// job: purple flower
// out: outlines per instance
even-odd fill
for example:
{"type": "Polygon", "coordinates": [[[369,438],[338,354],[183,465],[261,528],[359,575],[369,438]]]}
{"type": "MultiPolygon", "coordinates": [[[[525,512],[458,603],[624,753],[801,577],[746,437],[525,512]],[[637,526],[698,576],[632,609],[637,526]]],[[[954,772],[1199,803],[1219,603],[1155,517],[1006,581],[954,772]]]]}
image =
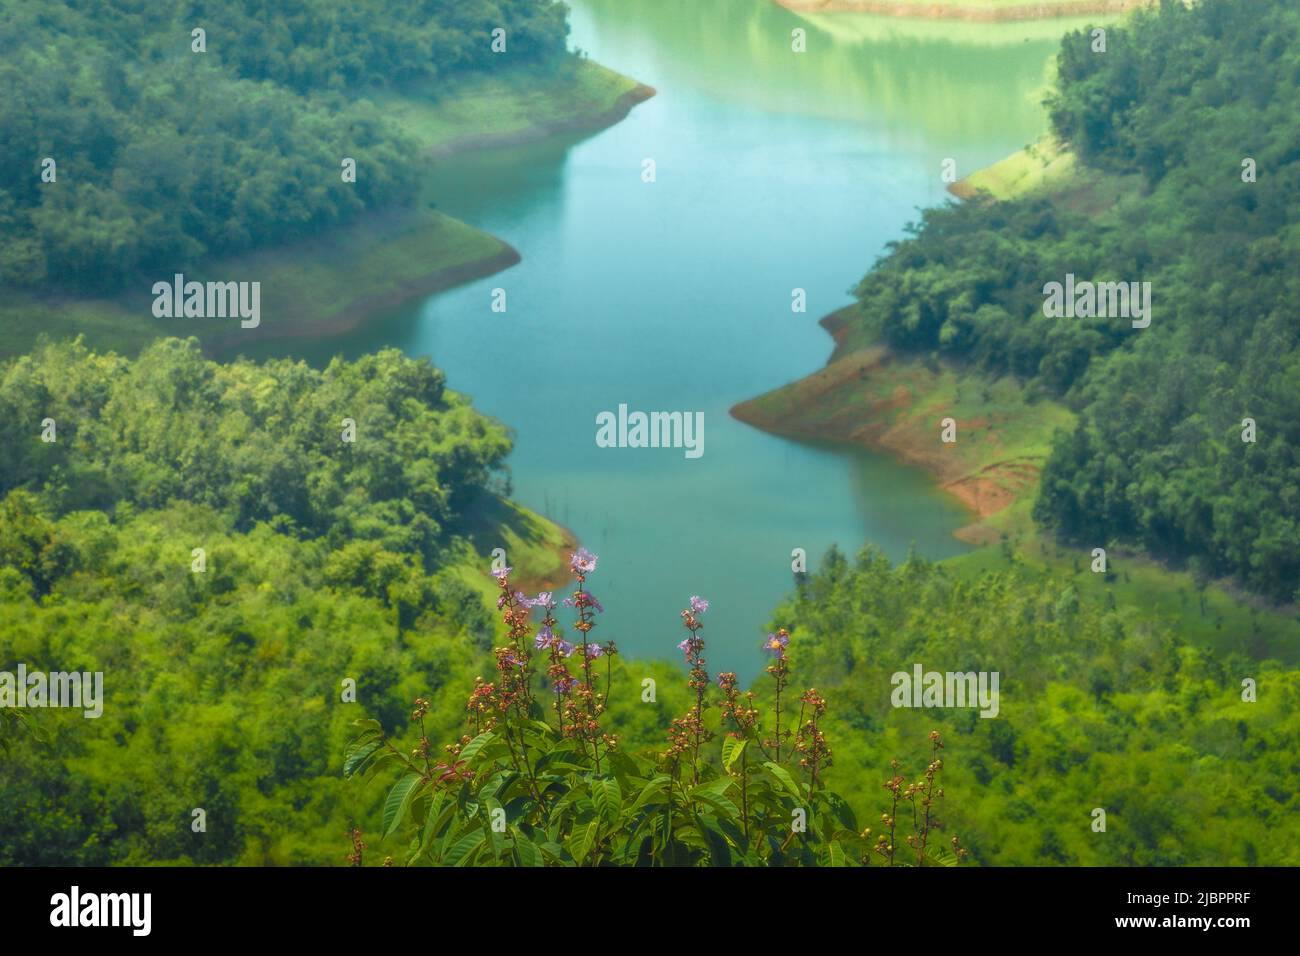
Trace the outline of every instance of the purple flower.
{"type": "Polygon", "coordinates": [[[690,599],[690,608],[694,615],[701,615],[707,612],[709,608],[709,601],[693,595],[690,599]]]}
{"type": "Polygon", "coordinates": [[[784,658],[785,649],[789,642],[789,637],[785,634],[769,634],[768,638],[763,645],[763,649],[773,653],[776,658],[784,658]]]}
{"type": "Polygon", "coordinates": [[[586,652],[586,656],[590,659],[595,659],[600,657],[604,652],[602,647],[598,644],[593,643],[587,645],[586,652]]]}
{"type": "Polygon", "coordinates": [[[564,599],[563,606],[568,607],[577,607],[584,606],[593,607],[598,611],[603,613],[604,608],[591,592],[580,590],[573,596],[564,599]]]}
{"type": "Polygon", "coordinates": [[[512,572],[513,568],[508,567],[497,569],[493,569],[491,572],[492,576],[499,581],[504,580],[512,572]]]}
{"type": "Polygon", "coordinates": [[[678,649],[681,650],[688,655],[690,654],[693,641],[693,638],[688,637],[677,645],[678,649]]]}
{"type": "Polygon", "coordinates": [[[576,679],[572,677],[564,677],[554,681],[553,690],[559,694],[565,694],[570,692],[577,683],[576,679]]]}
{"type": "Polygon", "coordinates": [[[583,547],[579,547],[576,553],[571,555],[570,567],[572,572],[576,574],[589,574],[595,572],[597,561],[597,556],[593,554],[583,547]]]}
{"type": "Polygon", "coordinates": [[[559,649],[566,658],[573,654],[575,649],[574,645],[561,639],[558,644],[559,649]]]}
{"type": "Polygon", "coordinates": [[[550,645],[554,638],[554,634],[550,626],[544,625],[539,631],[535,639],[535,648],[540,650],[550,645]]]}
{"type": "Polygon", "coordinates": [[[536,598],[532,599],[525,599],[523,603],[531,607],[546,607],[552,603],[552,592],[540,592],[536,598]]]}

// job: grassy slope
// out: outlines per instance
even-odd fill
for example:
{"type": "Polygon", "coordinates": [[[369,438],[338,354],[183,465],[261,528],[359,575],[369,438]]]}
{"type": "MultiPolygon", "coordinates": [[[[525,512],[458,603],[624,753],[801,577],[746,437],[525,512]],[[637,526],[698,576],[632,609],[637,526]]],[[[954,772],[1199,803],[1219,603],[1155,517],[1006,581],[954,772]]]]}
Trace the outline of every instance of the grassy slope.
{"type": "Polygon", "coordinates": [[[1053,139],[1044,139],[990,166],[975,172],[951,186],[950,191],[961,198],[971,198],[980,193],[985,193],[997,200],[1005,200],[1030,193],[1038,189],[1056,186],[1069,177],[1079,175],[1079,169],[1072,154],[1053,139]]]}
{"type": "Polygon", "coordinates": [[[388,117],[398,122],[429,151],[435,154],[497,142],[515,142],[544,132],[597,127],[613,121],[651,91],[634,80],[587,60],[573,60],[559,76],[542,81],[528,71],[413,87],[400,93],[382,92],[372,97],[388,117]]]}
{"type": "Polygon", "coordinates": [[[951,185],[948,190],[960,198],[969,199],[981,194],[1000,201],[1040,194],[1046,194],[1059,206],[1093,214],[1100,214],[1123,202],[1139,185],[1139,176],[1105,174],[1078,165],[1073,154],[1049,136],[951,185]]]}
{"type": "Polygon", "coordinates": [[[492,551],[497,548],[505,549],[507,562],[514,570],[511,579],[518,589],[530,593],[542,590],[561,590],[569,579],[568,556],[576,548],[576,540],[566,529],[508,499],[493,497],[464,517],[462,524],[450,530],[464,537],[467,546],[453,564],[458,577],[482,593],[493,604],[499,592],[494,579],[488,573],[492,563],[492,551]]]}
{"type": "MultiPolygon", "coordinates": [[[[1228,582],[1215,582],[1201,590],[1190,573],[1164,566],[1143,555],[1108,547],[1109,575],[1091,572],[1091,549],[1066,548],[1038,531],[1030,514],[1054,429],[1069,426],[1074,416],[1064,406],[1028,392],[1009,376],[992,382],[980,374],[943,363],[900,356],[874,343],[872,331],[852,306],[822,320],[838,344],[829,364],[813,375],[736,406],[734,416],[775,433],[866,445],[923,467],[971,509],[973,522],[957,535],[981,547],[945,562],[957,572],[973,574],[1015,562],[1042,572],[1071,575],[1079,590],[1123,606],[1141,607],[1170,622],[1187,642],[1221,651],[1300,663],[1300,617],[1294,608],[1273,608],[1235,592],[1228,582]],[[957,423],[957,443],[945,445],[939,441],[940,419],[951,416],[957,423]]],[[[1138,179],[1077,171],[1073,158],[1045,141],[967,178],[968,196],[981,189],[999,200],[1039,193],[1064,206],[1103,216],[1136,187],[1138,179]]]]}
{"type": "Polygon", "coordinates": [[[110,299],[46,299],[15,290],[4,290],[0,298],[0,356],[29,352],[39,334],[59,338],[82,334],[93,347],[131,354],[159,335],[196,335],[209,344],[250,341],[258,337],[311,334],[341,330],[374,308],[496,271],[518,260],[517,253],[501,240],[428,208],[378,212],[319,237],[221,259],[185,273],[187,279],[229,279],[261,282],[261,324],[257,329],[241,330],[238,319],[154,318],[150,282],[110,299]]]}
{"type": "Polygon", "coordinates": [[[1024,490],[1034,486],[1049,449],[1053,429],[1070,425],[1073,417],[1064,407],[1046,400],[1031,402],[1013,378],[992,381],[950,366],[904,359],[879,346],[839,350],[826,369],[732,409],[737,418],[770,430],[803,437],[852,442],[888,452],[935,475],[946,489],[969,506],[976,521],[958,534],[972,543],[987,543],[1028,521],[1024,490]],[[941,442],[941,420],[950,417],[956,422],[956,443],[941,442]]]}
{"type": "Polygon", "coordinates": [[[863,13],[938,19],[984,20],[1017,20],[1079,15],[1120,13],[1150,3],[1155,0],[775,0],[781,5],[800,12],[863,13]]]}
{"type": "MultiPolygon", "coordinates": [[[[213,260],[187,272],[187,278],[260,281],[262,324],[258,330],[241,330],[236,319],[154,319],[149,286],[166,275],[141,280],[138,288],[111,298],[91,300],[36,296],[0,287],[0,357],[29,351],[39,334],[61,337],[83,334],[92,346],[131,354],[159,334],[194,334],[212,344],[238,343],[255,337],[333,333],[357,323],[373,311],[498,271],[519,260],[517,253],[501,240],[431,209],[427,198],[413,209],[373,211],[353,223],[305,241],[213,260]]],[[[558,82],[545,84],[530,72],[475,78],[441,90],[437,101],[421,90],[385,94],[383,105],[427,151],[491,144],[467,141],[472,133],[506,133],[515,140],[544,136],[558,128],[596,128],[616,120],[636,99],[624,99],[639,87],[635,81],[588,61],[575,61],[558,82]]]]}

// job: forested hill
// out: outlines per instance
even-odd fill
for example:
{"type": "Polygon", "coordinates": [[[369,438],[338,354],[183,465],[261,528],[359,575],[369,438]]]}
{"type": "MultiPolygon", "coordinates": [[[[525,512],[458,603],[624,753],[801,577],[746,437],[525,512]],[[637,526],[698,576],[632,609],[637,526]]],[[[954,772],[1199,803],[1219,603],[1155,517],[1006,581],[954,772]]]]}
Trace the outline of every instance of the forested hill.
{"type": "MultiPolygon", "coordinates": [[[[509,445],[502,428],[447,391],[436,369],[391,350],[317,371],[295,361],[211,363],[191,340],[161,339],[131,360],[59,342],[0,367],[0,438],[12,452],[0,465],[0,670],[103,672],[105,708],[96,720],[64,707],[0,713],[0,865],[150,863],[343,864],[351,826],[363,831],[371,865],[406,859],[418,825],[391,815],[391,772],[380,786],[339,776],[356,720],[367,717],[406,755],[426,737],[445,744],[475,729],[484,675],[514,670],[515,657],[487,656],[497,630],[483,600],[489,547],[472,549],[461,533],[509,445]]],[[[577,860],[625,844],[631,855],[671,803],[729,837],[730,844],[675,830],[695,854],[763,863],[780,841],[756,846],[735,832],[748,818],[771,825],[777,811],[745,803],[740,779],[778,802],[787,828],[791,793],[803,800],[809,741],[792,721],[795,701],[826,700],[824,784],[849,796],[848,834],[786,862],[887,861],[878,851],[891,757],[920,773],[930,730],[944,731],[944,847],[957,835],[977,863],[1295,864],[1297,673],[1276,663],[1191,649],[1145,612],[1084,594],[1074,581],[1017,567],[967,580],[917,558],[895,567],[870,549],[853,566],[833,551],[774,616],[791,634],[772,665],[781,674],[787,652],[799,683],[786,687],[788,773],[756,756],[773,731],[774,678],[757,680],[753,700],[716,674],[686,683],[677,665],[601,660],[610,732],[626,755],[695,775],[695,760],[681,761],[684,726],[716,736],[699,769],[710,777],[685,806],[652,777],[636,800],[623,761],[611,757],[594,775],[559,758],[549,770],[574,794],[622,778],[618,821],[597,846],[585,837],[598,804],[574,797],[556,804],[550,824],[577,860]],[[889,675],[915,666],[1002,673],[998,719],[965,708],[894,710],[889,675]],[[737,764],[736,728],[752,736],[753,759],[737,764]],[[703,725],[674,721],[698,699],[703,725]],[[1105,835],[1088,826],[1098,806],[1110,816],[1105,835]],[[656,707],[642,696],[647,675],[659,683],[656,707]],[[1242,696],[1244,677],[1259,686],[1258,701],[1242,696]]],[[[456,815],[459,779],[430,775],[427,794],[446,803],[448,833],[487,827],[477,809],[456,815]]],[[[536,618],[515,640],[524,649],[537,647],[536,618]]],[[[818,828],[840,816],[840,802],[813,817],[818,828]]],[[[556,756],[573,757],[574,740],[561,740],[556,756]]],[[[483,773],[478,785],[498,786],[501,775],[483,773]]]]}
{"type": "Polygon", "coordinates": [[[906,240],[896,243],[857,288],[858,306],[842,332],[842,349],[882,340],[902,352],[927,352],[1028,381],[1029,390],[1060,397],[1079,411],[1077,429],[1057,437],[1043,476],[1034,516],[1068,540],[1092,547],[1128,540],[1213,578],[1231,576],[1275,600],[1293,599],[1300,584],[1300,315],[1300,112],[1300,10],[1289,0],[1207,0],[1190,7],[1171,0],[1108,29],[1104,53],[1083,30],[1064,38],[1058,60],[1058,88],[1049,105],[1054,131],[1076,153],[1091,186],[995,204],[977,202],[928,210],[906,240]],[[1150,326],[1136,329],[1128,318],[1051,318],[1044,313],[1045,286],[1073,274],[1078,280],[1151,283],[1150,326]],[[1096,183],[1112,182],[1121,199],[1098,211],[1096,183]]]}
{"type": "Polygon", "coordinates": [[[367,90],[491,68],[552,63],[565,56],[567,7],[553,0],[214,0],[78,0],[53,4],[40,0],[12,0],[0,23],[0,230],[0,282],[27,287],[90,291],[113,290],[139,270],[180,271],[200,258],[299,237],[321,227],[350,220],[364,209],[407,201],[415,194],[416,147],[364,97],[367,90]],[[356,182],[344,183],[339,170],[345,157],[357,160],[356,182]],[[492,52],[492,31],[504,29],[505,52],[492,52]]]}
{"type": "MultiPolygon", "coordinates": [[[[132,360],[59,342],[0,366],[0,594],[0,668],[101,671],[107,705],[98,720],[67,710],[27,711],[34,738],[0,723],[0,864],[174,862],[340,863],[348,820],[365,816],[366,796],[346,798],[338,781],[337,753],[361,712],[399,726],[415,693],[430,693],[447,680],[470,681],[494,630],[481,590],[487,560],[470,547],[464,529],[492,506],[523,522],[526,516],[492,496],[488,478],[510,448],[505,429],[444,388],[440,371],[392,350],[315,370],[295,361],[214,363],[203,358],[194,340],[160,339],[132,360]],[[194,808],[207,811],[207,832],[189,829],[194,808]],[[343,702],[347,679],[354,681],[356,704],[343,702]]],[[[460,724],[463,704],[450,696],[431,722],[448,733],[460,724]]],[[[515,561],[523,556],[498,528],[489,547],[508,546],[515,561]]]]}
{"type": "Polygon", "coordinates": [[[798,672],[832,702],[826,731],[836,756],[828,781],[866,810],[891,757],[908,752],[907,743],[937,728],[944,736],[948,826],[979,861],[1001,865],[1294,865],[1300,862],[1300,817],[1295,812],[1300,783],[1293,750],[1299,727],[1300,671],[1240,654],[1215,654],[1186,645],[1158,614],[1089,593],[1077,575],[1038,572],[1023,563],[967,580],[944,565],[913,558],[895,567],[880,553],[866,548],[853,563],[834,552],[774,617],[791,630],[789,649],[798,672]],[[891,675],[919,665],[937,670],[1000,672],[1000,708],[994,720],[967,708],[906,709],[890,706],[891,675]],[[1097,807],[1107,814],[1104,833],[1093,828],[1097,807]],[[1243,692],[1245,678],[1261,689],[1257,700],[1243,692]]]}

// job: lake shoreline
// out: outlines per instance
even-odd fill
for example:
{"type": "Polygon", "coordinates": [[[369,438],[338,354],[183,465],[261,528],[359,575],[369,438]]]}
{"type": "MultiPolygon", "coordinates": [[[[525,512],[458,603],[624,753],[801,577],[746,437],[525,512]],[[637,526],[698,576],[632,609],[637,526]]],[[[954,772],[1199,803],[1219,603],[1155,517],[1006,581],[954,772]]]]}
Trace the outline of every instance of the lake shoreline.
{"type": "Polygon", "coordinates": [[[206,336],[202,338],[205,349],[218,353],[236,349],[236,345],[256,341],[279,341],[321,336],[327,338],[352,332],[383,312],[399,308],[412,300],[433,294],[498,273],[522,261],[522,256],[515,248],[497,237],[491,236],[501,247],[498,251],[478,259],[440,267],[422,275],[401,280],[394,286],[384,291],[366,293],[348,302],[325,319],[292,319],[287,322],[270,322],[258,328],[260,333],[255,338],[240,330],[228,332],[218,337],[206,336]]]}
{"type": "MultiPolygon", "coordinates": [[[[411,302],[498,273],[522,261],[521,253],[505,241],[468,223],[459,223],[477,233],[483,243],[491,242],[495,248],[469,260],[449,264],[443,259],[436,260],[428,271],[402,277],[349,299],[322,319],[317,315],[268,324],[255,340],[266,341],[320,336],[327,338],[353,332],[370,320],[411,302]]],[[[586,100],[564,114],[508,130],[454,136],[436,143],[423,142],[420,155],[429,160],[535,142],[566,133],[599,132],[626,118],[634,107],[656,95],[655,89],[594,63],[583,62],[583,72],[604,82],[631,85],[605,106],[593,110],[586,100]]],[[[210,348],[220,352],[255,339],[234,331],[210,342],[210,348]]],[[[369,221],[382,221],[383,211],[375,211],[362,217],[369,221]]],[[[397,236],[404,227],[400,220],[390,231],[397,236]]],[[[309,252],[304,258],[316,260],[319,256],[309,252]]],[[[381,231],[379,242],[390,238],[381,231]]],[[[371,269],[362,267],[360,279],[371,269]]]]}
{"type": "Polygon", "coordinates": [[[866,414],[859,427],[846,429],[842,423],[817,421],[806,413],[846,375],[867,373],[896,358],[889,350],[882,346],[842,356],[806,377],[754,398],[737,403],[728,411],[733,418],[768,433],[789,439],[868,449],[924,471],[944,491],[957,499],[976,523],[993,513],[988,506],[981,507],[975,495],[967,492],[963,484],[965,476],[955,471],[944,462],[926,453],[917,436],[890,435],[882,420],[883,413],[904,403],[920,402],[919,398],[902,395],[896,405],[882,404],[866,408],[866,414]],[[765,400],[781,395],[793,397],[795,403],[780,411],[774,410],[765,400]]]}
{"type": "Polygon", "coordinates": [[[995,7],[964,6],[935,2],[917,3],[906,0],[774,0],[777,4],[797,13],[852,13],[904,18],[977,22],[1012,22],[1082,16],[1123,13],[1149,4],[1150,0],[1058,0],[1054,2],[1023,3],[1015,6],[995,7]]]}
{"type": "MultiPolygon", "coordinates": [[[[153,317],[145,290],[154,279],[144,275],[121,292],[99,297],[52,295],[0,286],[8,294],[0,305],[0,327],[8,330],[0,356],[30,351],[40,333],[55,338],[84,334],[89,345],[130,355],[162,335],[196,335],[210,354],[234,354],[251,343],[343,335],[414,300],[490,276],[520,263],[522,253],[498,237],[436,211],[430,196],[409,207],[367,210],[350,222],[327,229],[320,234],[202,262],[185,269],[186,276],[197,280],[258,277],[263,292],[261,325],[254,330],[185,326],[153,317]]],[[[443,143],[415,135],[421,155],[431,158],[536,141],[566,133],[596,132],[622,121],[636,105],[656,94],[653,88],[587,60],[580,68],[556,80],[552,87],[525,90],[522,78],[492,89],[493,102],[509,102],[518,114],[542,99],[548,104],[543,120],[495,133],[453,137],[443,143]]],[[[446,107],[404,100],[426,120],[446,107]]]]}
{"type": "Polygon", "coordinates": [[[881,344],[845,350],[841,330],[855,307],[847,307],[819,320],[838,345],[826,365],[803,378],[732,406],[730,415],[741,422],[782,437],[868,449],[922,471],[969,512],[972,521],[953,535],[968,544],[987,544],[1011,523],[1018,520],[1036,489],[1052,428],[1063,424],[1069,413],[1052,403],[1028,403],[1016,398],[1017,384],[1009,378],[990,383],[982,374],[903,355],[881,344]],[[950,416],[956,424],[957,442],[945,443],[940,440],[941,421],[950,416]],[[968,401],[971,392],[981,395],[977,403],[968,401]]]}
{"type": "MultiPolygon", "coordinates": [[[[730,414],[738,420],[771,433],[790,438],[866,448],[922,470],[972,514],[974,521],[954,534],[968,543],[987,543],[993,525],[988,520],[1023,503],[1035,492],[1049,437],[1032,406],[1007,405],[1011,412],[995,424],[987,415],[971,418],[951,411],[963,438],[969,440],[971,427],[988,429],[989,451],[973,454],[950,453],[937,442],[937,429],[943,416],[944,375],[964,380],[967,388],[981,388],[984,376],[951,368],[940,371],[918,358],[903,355],[882,344],[849,346],[846,326],[852,321],[855,306],[847,306],[818,320],[836,344],[826,365],[801,379],[732,406],[730,414]],[[1005,456],[996,453],[1006,445],[997,433],[1010,427],[1033,435],[1025,454],[1005,456]],[[887,394],[869,395],[869,378],[887,385],[887,394]],[[827,410],[839,403],[839,413],[827,410]]],[[[1048,135],[1033,144],[948,186],[949,193],[965,201],[1005,201],[1041,191],[1063,190],[1078,176],[1072,153],[1048,135]]]]}
{"type": "MultiPolygon", "coordinates": [[[[496,250],[479,258],[450,265],[441,264],[427,273],[404,278],[384,290],[367,292],[348,302],[325,319],[300,319],[267,326],[267,331],[256,337],[261,341],[280,340],[318,336],[331,337],[355,331],[371,319],[419,299],[504,271],[522,261],[521,253],[502,239],[466,223],[465,225],[498,244],[496,250]]],[[[653,87],[637,82],[632,88],[618,96],[610,107],[595,113],[578,111],[566,117],[534,123],[523,128],[503,132],[466,135],[424,149],[422,156],[432,159],[535,142],[566,133],[595,132],[608,128],[627,117],[635,106],[653,97],[657,92],[653,87]]],[[[216,351],[223,351],[252,340],[236,330],[204,344],[216,351]]],[[[379,217],[380,211],[367,215],[379,217]]]]}
{"type": "Polygon", "coordinates": [[[494,149],[527,144],[565,133],[597,132],[616,124],[628,116],[634,107],[658,94],[654,87],[638,82],[635,87],[619,96],[612,106],[601,112],[593,114],[579,114],[563,119],[540,122],[521,129],[501,132],[465,135],[427,148],[423,154],[431,158],[443,158],[483,149],[494,149]]]}

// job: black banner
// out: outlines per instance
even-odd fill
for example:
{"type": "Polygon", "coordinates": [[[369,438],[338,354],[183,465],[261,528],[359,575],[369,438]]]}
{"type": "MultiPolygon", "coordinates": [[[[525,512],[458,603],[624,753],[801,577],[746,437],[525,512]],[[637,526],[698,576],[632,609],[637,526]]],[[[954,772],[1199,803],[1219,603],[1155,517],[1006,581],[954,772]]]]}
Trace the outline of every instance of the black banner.
{"type": "Polygon", "coordinates": [[[7,937],[94,935],[131,944],[139,940],[241,942],[288,933],[296,940],[383,939],[385,920],[396,930],[424,923],[516,927],[530,937],[557,931],[537,907],[539,924],[530,930],[524,921],[537,904],[553,898],[561,913],[580,914],[583,931],[607,922],[619,936],[647,917],[654,933],[676,918],[761,926],[769,917],[784,926],[815,925],[819,940],[837,923],[867,925],[858,931],[889,938],[931,931],[969,933],[996,931],[996,938],[1068,940],[1131,936],[1149,941],[1206,938],[1225,946],[1261,931],[1276,935],[1289,925],[1297,871],[1286,869],[897,869],[860,869],[580,871],[396,869],[0,869],[0,906],[7,937]],[[731,921],[737,903],[754,917],[731,921]]]}

